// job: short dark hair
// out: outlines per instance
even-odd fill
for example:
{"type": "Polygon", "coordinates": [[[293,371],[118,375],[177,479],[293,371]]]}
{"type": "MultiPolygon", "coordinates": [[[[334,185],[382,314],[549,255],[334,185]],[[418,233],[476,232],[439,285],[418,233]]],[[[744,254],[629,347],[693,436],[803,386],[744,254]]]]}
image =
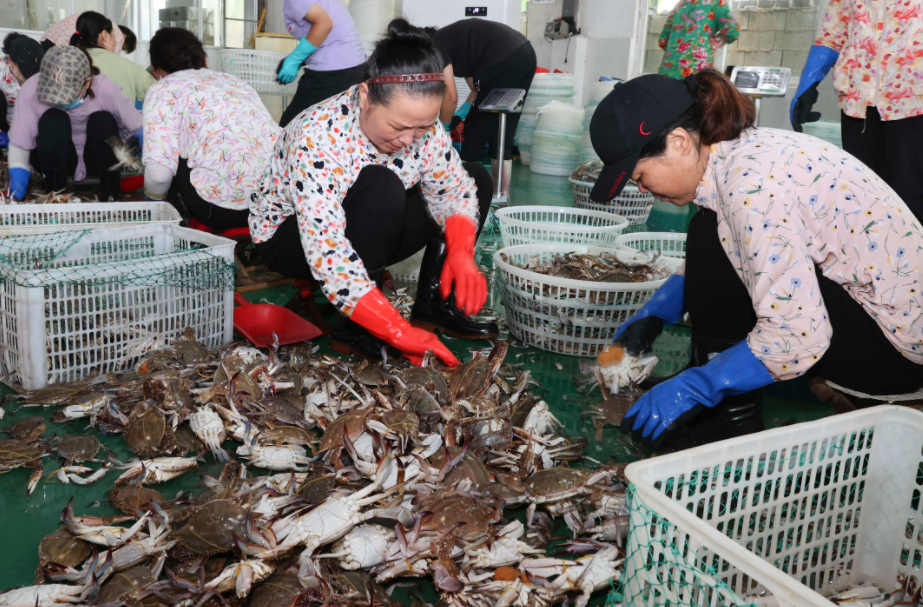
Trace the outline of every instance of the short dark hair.
{"type": "Polygon", "coordinates": [[[160,69],[169,74],[182,70],[201,69],[206,67],[206,53],[200,40],[191,32],[185,29],[172,27],[166,27],[157,31],[151,40],[149,46],[150,60],[152,68],[160,69]]]}
{"type": "Polygon", "coordinates": [[[93,11],[86,11],[79,16],[76,22],[76,31],[71,37],[69,44],[85,50],[89,48],[99,48],[98,41],[99,36],[103,31],[113,34],[113,26],[112,21],[100,13],[93,11]]]}
{"type": "Polygon", "coordinates": [[[47,39],[40,41],[40,43],[44,51],[46,52],[55,46],[54,42],[49,39],[45,38],[47,39]]]}
{"type": "Polygon", "coordinates": [[[16,32],[10,32],[4,39],[2,45],[2,51],[4,55],[9,56],[12,43],[18,38],[25,37],[23,34],[16,32]]]}
{"type": "Polygon", "coordinates": [[[124,37],[124,43],[123,41],[122,51],[129,54],[135,51],[137,47],[137,38],[135,34],[128,26],[122,25],[118,25],[119,30],[123,33],[124,37]]]}
{"type": "MultiPolygon", "coordinates": [[[[443,73],[443,60],[431,37],[423,29],[413,26],[404,19],[398,18],[390,22],[386,36],[378,41],[366,65],[363,77],[365,81],[378,76],[429,73],[443,73]]],[[[416,97],[443,96],[446,87],[444,82],[430,81],[398,84],[376,85],[368,84],[370,100],[376,104],[387,105],[396,91],[416,97]]]]}

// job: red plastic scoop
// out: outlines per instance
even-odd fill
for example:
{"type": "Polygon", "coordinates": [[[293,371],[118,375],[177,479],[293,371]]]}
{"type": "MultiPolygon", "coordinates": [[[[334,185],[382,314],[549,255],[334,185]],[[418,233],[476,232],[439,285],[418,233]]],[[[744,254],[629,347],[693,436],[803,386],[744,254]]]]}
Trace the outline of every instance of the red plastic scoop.
{"type": "Polygon", "coordinates": [[[234,326],[236,331],[245,337],[257,347],[267,347],[273,344],[273,332],[278,338],[278,343],[282,345],[296,343],[311,339],[322,335],[322,331],[316,326],[285,307],[272,304],[251,304],[243,295],[235,292],[234,299],[237,306],[234,310],[234,326]]]}

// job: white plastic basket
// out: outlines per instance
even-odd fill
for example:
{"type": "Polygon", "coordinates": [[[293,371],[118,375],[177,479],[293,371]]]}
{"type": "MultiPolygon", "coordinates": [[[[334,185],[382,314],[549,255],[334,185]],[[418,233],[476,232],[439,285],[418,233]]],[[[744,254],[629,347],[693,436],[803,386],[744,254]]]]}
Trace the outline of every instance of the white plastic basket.
{"type": "Polygon", "coordinates": [[[742,605],[756,601],[744,597],[772,593],[759,600],[763,605],[833,607],[826,597],[861,584],[873,584],[887,593],[898,588],[902,579],[907,581],[907,602],[920,589],[923,521],[921,474],[923,467],[923,414],[906,407],[882,406],[742,437],[631,464],[625,472],[633,487],[625,571],[622,580],[625,607],[742,605]]]}
{"type": "Polygon", "coordinates": [[[303,67],[299,69],[295,79],[291,83],[281,84],[276,82],[278,63],[288,55],[284,53],[241,49],[225,49],[219,51],[222,71],[237,77],[246,82],[258,93],[285,96],[291,96],[295,94],[299,80],[303,72],[303,67]]]}
{"type": "MultiPolygon", "coordinates": [[[[610,344],[618,327],[640,309],[665,280],[637,283],[599,283],[551,277],[520,268],[532,257],[539,256],[542,264],[549,264],[554,255],[573,252],[592,255],[617,252],[613,249],[569,244],[530,244],[504,248],[494,253],[493,261],[498,273],[501,292],[511,333],[527,345],[558,353],[582,356],[595,356],[601,347],[610,344]]],[[[656,264],[671,274],[679,268],[682,262],[675,259],[661,257],[656,264]]],[[[643,261],[649,260],[650,255],[625,252],[621,259],[643,261]]]]}
{"type": "Polygon", "coordinates": [[[130,203],[122,202],[94,203],[1,205],[0,210],[0,237],[15,234],[34,234],[60,231],[66,229],[109,228],[137,225],[144,223],[157,223],[178,225],[181,220],[180,214],[170,203],[148,201],[130,203]]]}
{"type": "Polygon", "coordinates": [[[187,327],[194,328],[197,340],[213,350],[231,341],[233,334],[233,282],[221,287],[164,285],[163,277],[179,277],[185,282],[193,284],[207,273],[232,272],[234,243],[226,238],[168,224],[148,224],[136,226],[50,233],[48,249],[57,256],[36,269],[24,269],[20,243],[23,236],[18,235],[0,239],[0,256],[6,261],[0,265],[0,361],[4,372],[27,389],[43,388],[49,384],[83,379],[94,369],[102,373],[126,370],[146,352],[170,342],[187,327]]]}
{"type": "Polygon", "coordinates": [[[582,244],[612,248],[618,237],[629,223],[625,218],[608,213],[563,207],[533,205],[501,208],[496,211],[502,240],[504,247],[526,244],[557,243],[582,244]]]}
{"type": "Polygon", "coordinates": [[[419,275],[423,257],[425,252],[425,248],[404,260],[386,268],[389,272],[393,281],[412,283],[417,283],[419,279],[419,275]]]}
{"type": "Polygon", "coordinates": [[[685,233],[667,232],[637,232],[628,234],[622,234],[615,240],[618,244],[630,250],[651,252],[657,251],[666,256],[684,259],[686,254],[686,241],[687,237],[685,233]]]}
{"type": "Polygon", "coordinates": [[[635,185],[626,185],[620,194],[609,203],[596,203],[589,198],[594,183],[578,181],[570,178],[571,187],[574,194],[574,207],[613,213],[627,218],[630,224],[637,225],[646,222],[650,215],[654,200],[653,194],[648,193],[642,193],[635,185]]]}

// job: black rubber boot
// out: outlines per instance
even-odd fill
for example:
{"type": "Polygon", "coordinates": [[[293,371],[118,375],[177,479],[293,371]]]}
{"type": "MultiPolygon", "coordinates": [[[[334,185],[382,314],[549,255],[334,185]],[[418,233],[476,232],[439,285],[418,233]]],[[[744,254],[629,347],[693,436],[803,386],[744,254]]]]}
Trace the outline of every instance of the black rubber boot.
{"type": "Polygon", "coordinates": [[[489,339],[499,335],[499,326],[495,323],[482,323],[466,316],[456,308],[454,289],[447,300],[443,300],[440,294],[441,275],[446,256],[446,244],[443,234],[430,240],[426,248],[421,266],[415,302],[411,312],[410,322],[413,326],[435,332],[439,330],[456,338],[469,339],[489,339]]]}
{"type": "Polygon", "coordinates": [[[48,193],[59,192],[65,189],[67,185],[67,178],[65,169],[51,169],[43,173],[45,189],[48,193]]]}
{"type": "MultiPolygon", "coordinates": [[[[682,427],[676,430],[658,446],[658,450],[683,450],[764,430],[762,416],[763,388],[745,393],[727,397],[713,408],[696,407],[700,411],[682,427]]],[[[692,356],[690,366],[703,366],[716,355],[737,343],[705,338],[692,334],[692,356]]]]}
{"type": "Polygon", "coordinates": [[[120,166],[118,168],[102,171],[99,177],[99,192],[98,197],[100,202],[119,201],[121,198],[121,184],[122,170],[120,166]]]}
{"type": "MultiPolygon", "coordinates": [[[[331,349],[342,354],[352,354],[373,362],[381,362],[383,358],[383,351],[390,352],[387,356],[395,356],[399,353],[390,350],[388,344],[372,335],[368,330],[340,314],[330,330],[331,349]]],[[[368,271],[369,276],[380,289],[383,282],[384,268],[376,271],[368,271]]]]}

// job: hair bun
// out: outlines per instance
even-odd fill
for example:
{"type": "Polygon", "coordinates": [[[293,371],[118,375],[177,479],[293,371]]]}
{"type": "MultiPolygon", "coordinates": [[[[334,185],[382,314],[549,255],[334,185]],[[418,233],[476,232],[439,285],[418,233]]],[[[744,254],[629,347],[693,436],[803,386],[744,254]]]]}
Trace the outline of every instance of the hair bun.
{"type": "Polygon", "coordinates": [[[389,23],[387,33],[387,39],[399,42],[405,42],[414,44],[433,45],[431,37],[421,28],[412,25],[406,20],[402,18],[396,18],[389,23]]]}

